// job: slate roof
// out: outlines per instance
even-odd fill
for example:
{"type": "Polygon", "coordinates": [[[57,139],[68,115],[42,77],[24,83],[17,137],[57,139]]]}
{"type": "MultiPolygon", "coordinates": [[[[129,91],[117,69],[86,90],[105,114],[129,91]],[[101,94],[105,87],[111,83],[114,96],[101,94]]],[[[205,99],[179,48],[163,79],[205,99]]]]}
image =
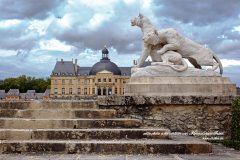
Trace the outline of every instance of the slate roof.
{"type": "MultiPolygon", "coordinates": [[[[67,76],[67,72],[68,70],[68,75],[69,77],[71,73],[73,77],[74,75],[75,77],[74,73],[75,69],[75,63],[74,65],[73,61],[63,61],[63,64],[61,64],[61,61],[57,61],[56,65],[55,66],[53,71],[53,75],[59,75],[59,71],[61,74],[61,76],[67,76]]],[[[77,76],[88,76],[93,68],[94,67],[81,67],[77,65],[77,76]]],[[[131,75],[131,67],[116,67],[120,69],[121,75],[131,75]]],[[[150,62],[146,61],[140,66],[143,67],[150,66],[151,64],[151,60],[150,62]]],[[[95,65],[99,63],[101,62],[97,62],[95,65]]],[[[99,67],[97,67],[98,69],[99,71],[99,67]]],[[[107,70],[109,69],[104,68],[107,70]]],[[[111,63],[113,63],[112,61],[111,63]]],[[[103,68],[102,70],[104,70],[103,68]]]]}
{"type": "Polygon", "coordinates": [[[149,61],[144,61],[142,65],[139,67],[143,67],[150,66],[151,65],[151,61],[147,62],[149,61]]]}
{"type": "Polygon", "coordinates": [[[19,89],[10,89],[6,95],[7,96],[19,96],[19,89]]]}
{"type": "Polygon", "coordinates": [[[63,64],[61,64],[61,61],[57,61],[56,65],[55,66],[53,71],[53,75],[59,75],[59,73],[60,71],[62,76],[64,74],[66,75],[68,71],[68,75],[72,74],[73,76],[74,74],[74,66],[73,61],[63,61],[63,64]]]}
{"type": "Polygon", "coordinates": [[[121,71],[118,66],[114,63],[109,60],[111,59],[105,58],[105,59],[103,58],[101,59],[100,60],[100,61],[94,64],[91,69],[89,73],[91,75],[96,75],[96,73],[103,70],[107,70],[114,73],[114,75],[121,75],[121,71]]]}
{"type": "Polygon", "coordinates": [[[34,90],[27,90],[26,94],[27,93],[36,93],[36,91],[34,90]]]}
{"type": "Polygon", "coordinates": [[[78,76],[84,76],[88,76],[90,71],[92,67],[79,67],[78,65],[77,70],[78,70],[77,73],[78,76]],[[85,75],[86,72],[87,75],[85,75]],[[79,74],[80,74],[81,75],[79,75],[79,74]]]}
{"type": "Polygon", "coordinates": [[[20,98],[21,99],[25,99],[26,96],[26,99],[33,99],[38,98],[39,99],[43,99],[43,94],[45,93],[35,93],[35,96],[34,93],[21,93],[19,94],[20,98]]]}
{"type": "Polygon", "coordinates": [[[237,89],[237,95],[240,95],[240,89],[237,89]]]}
{"type": "Polygon", "coordinates": [[[44,93],[43,92],[43,96],[45,96],[51,93],[51,89],[46,89],[44,93]]]}
{"type": "Polygon", "coordinates": [[[121,75],[131,75],[131,67],[119,67],[119,68],[121,71],[121,75]]]}
{"type": "Polygon", "coordinates": [[[6,96],[5,90],[0,90],[0,98],[4,98],[5,100],[6,96]]]}

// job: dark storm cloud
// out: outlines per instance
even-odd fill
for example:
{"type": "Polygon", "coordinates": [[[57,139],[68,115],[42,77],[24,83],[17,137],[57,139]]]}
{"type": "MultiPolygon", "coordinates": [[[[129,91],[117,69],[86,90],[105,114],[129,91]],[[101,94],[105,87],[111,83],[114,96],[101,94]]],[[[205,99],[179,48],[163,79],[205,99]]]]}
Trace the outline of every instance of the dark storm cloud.
{"type": "Polygon", "coordinates": [[[39,34],[36,29],[28,29],[29,25],[29,24],[23,21],[24,22],[20,22],[20,23],[13,26],[4,28],[0,28],[0,37],[5,37],[0,39],[0,47],[1,49],[12,50],[16,50],[20,49],[25,50],[30,50],[34,48],[38,43],[39,39],[40,39],[39,34]]]}
{"type": "Polygon", "coordinates": [[[0,19],[4,20],[9,19],[44,19],[48,17],[49,16],[48,12],[50,12],[52,10],[57,8],[64,0],[1,0],[0,3],[0,9],[1,13],[0,15],[0,19]]]}
{"type": "Polygon", "coordinates": [[[232,18],[238,18],[238,16],[240,12],[239,8],[240,4],[240,1],[236,0],[203,0],[199,1],[187,0],[155,0],[153,3],[154,8],[154,12],[157,17],[165,17],[173,19],[177,21],[180,21],[184,23],[192,23],[195,25],[207,25],[215,22],[224,21],[227,19],[232,18]]]}
{"type": "MultiPolygon", "coordinates": [[[[131,19],[138,15],[139,11],[139,8],[141,8],[140,4],[134,6],[127,6],[124,2],[120,1],[115,5],[113,18],[108,21],[104,21],[101,25],[94,28],[95,29],[85,27],[80,19],[76,16],[76,23],[71,26],[72,27],[66,28],[57,25],[57,21],[52,22],[48,30],[49,34],[50,33],[59,40],[66,43],[66,44],[74,46],[71,51],[78,54],[85,50],[85,49],[89,48],[95,51],[103,49],[106,42],[108,48],[112,47],[117,50],[118,53],[130,53],[141,52],[142,46],[142,34],[141,30],[137,27],[133,28],[130,23],[131,19]],[[124,12],[121,11],[124,7],[124,12]]],[[[92,18],[94,14],[86,19],[86,23],[92,18]]],[[[111,12],[106,11],[105,14],[111,14],[111,12]]],[[[84,14],[87,16],[90,14],[86,13],[84,14]]],[[[81,11],[81,9],[78,10],[81,11]]]]}
{"type": "Polygon", "coordinates": [[[12,50],[18,50],[20,49],[25,50],[29,50],[29,51],[37,46],[39,46],[38,45],[40,38],[38,31],[35,29],[28,29],[28,28],[30,24],[25,21],[23,21],[13,26],[6,28],[0,28],[0,37],[5,37],[1,39],[0,40],[0,47],[1,49],[12,50]]]}
{"type": "Polygon", "coordinates": [[[184,36],[202,45],[206,46],[217,54],[220,54],[222,58],[230,56],[228,55],[233,55],[234,59],[240,59],[240,55],[236,53],[240,50],[240,36],[239,32],[233,30],[235,26],[240,26],[240,21],[239,17],[240,11],[238,7],[240,5],[240,1],[231,0],[229,1],[222,0],[214,1],[205,0],[201,1],[195,1],[183,0],[179,1],[175,0],[157,0],[153,2],[154,9],[153,10],[156,19],[153,23],[158,29],[173,28],[177,29],[178,32],[184,36]]]}

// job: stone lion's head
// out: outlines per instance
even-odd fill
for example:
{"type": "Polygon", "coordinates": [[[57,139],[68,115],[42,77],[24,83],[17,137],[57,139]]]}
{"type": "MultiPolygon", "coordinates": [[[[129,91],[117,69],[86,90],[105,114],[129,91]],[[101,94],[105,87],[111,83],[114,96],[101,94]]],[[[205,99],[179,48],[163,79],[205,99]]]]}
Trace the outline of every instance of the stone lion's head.
{"type": "Polygon", "coordinates": [[[158,44],[159,40],[158,33],[156,30],[153,32],[148,33],[144,38],[143,36],[143,42],[147,44],[151,44],[154,45],[158,44]]]}
{"type": "Polygon", "coordinates": [[[140,12],[139,15],[139,16],[134,17],[131,21],[131,26],[139,26],[140,28],[141,24],[141,23],[143,16],[140,12]]]}

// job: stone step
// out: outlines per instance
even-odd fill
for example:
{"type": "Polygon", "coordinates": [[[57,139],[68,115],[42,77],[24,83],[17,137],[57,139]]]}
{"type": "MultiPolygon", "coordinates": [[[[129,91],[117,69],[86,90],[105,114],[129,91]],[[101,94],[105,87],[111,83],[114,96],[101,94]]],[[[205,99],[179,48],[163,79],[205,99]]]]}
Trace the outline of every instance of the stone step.
{"type": "Polygon", "coordinates": [[[79,118],[112,118],[115,116],[116,112],[116,110],[112,110],[96,109],[81,109],[75,110],[77,109],[67,110],[51,110],[47,109],[41,110],[33,110],[25,109],[27,110],[13,109],[0,109],[0,118],[24,118],[43,119],[50,118],[55,119],[53,118],[62,119],[69,119],[74,118],[72,119],[79,118]]]}
{"type": "Polygon", "coordinates": [[[198,139],[191,140],[187,137],[185,138],[177,138],[170,140],[122,140],[116,141],[118,140],[109,140],[99,141],[95,140],[87,141],[77,140],[73,141],[65,140],[60,141],[50,140],[39,140],[17,141],[3,141],[5,140],[0,141],[0,154],[15,153],[22,153],[26,152],[35,153],[79,153],[83,154],[90,153],[113,154],[174,154],[183,154],[212,153],[212,144],[207,142],[198,140],[198,139]]]}
{"type": "Polygon", "coordinates": [[[145,138],[150,139],[171,139],[169,135],[170,135],[170,130],[166,129],[152,128],[124,129],[101,129],[95,128],[93,129],[38,129],[34,130],[30,129],[0,129],[0,140],[71,140],[98,139],[141,139],[145,138]]]}
{"type": "Polygon", "coordinates": [[[99,108],[98,103],[96,100],[82,101],[75,101],[65,100],[63,101],[59,100],[55,101],[56,100],[52,101],[6,101],[0,102],[0,109],[97,109],[99,108]]]}
{"type": "Polygon", "coordinates": [[[118,118],[114,119],[34,119],[14,118],[0,118],[0,128],[3,129],[72,129],[93,128],[128,128],[132,127],[135,128],[140,126],[141,122],[140,120],[136,119],[123,119],[118,118]]]}

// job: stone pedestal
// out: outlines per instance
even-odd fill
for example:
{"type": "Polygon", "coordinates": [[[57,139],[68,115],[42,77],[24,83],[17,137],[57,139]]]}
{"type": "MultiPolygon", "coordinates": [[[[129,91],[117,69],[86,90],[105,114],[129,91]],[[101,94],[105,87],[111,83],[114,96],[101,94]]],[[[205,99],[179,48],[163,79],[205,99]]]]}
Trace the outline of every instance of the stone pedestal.
{"type": "Polygon", "coordinates": [[[150,76],[148,77],[131,77],[129,82],[125,86],[125,95],[128,96],[144,95],[145,96],[174,96],[178,95],[185,96],[209,95],[215,95],[213,96],[222,95],[236,95],[236,84],[231,82],[229,78],[230,77],[223,77],[217,76],[213,77],[207,76],[209,77],[199,77],[201,76],[195,77],[187,76],[183,77],[179,76],[174,77],[172,76],[168,77],[156,76],[150,76]]]}

